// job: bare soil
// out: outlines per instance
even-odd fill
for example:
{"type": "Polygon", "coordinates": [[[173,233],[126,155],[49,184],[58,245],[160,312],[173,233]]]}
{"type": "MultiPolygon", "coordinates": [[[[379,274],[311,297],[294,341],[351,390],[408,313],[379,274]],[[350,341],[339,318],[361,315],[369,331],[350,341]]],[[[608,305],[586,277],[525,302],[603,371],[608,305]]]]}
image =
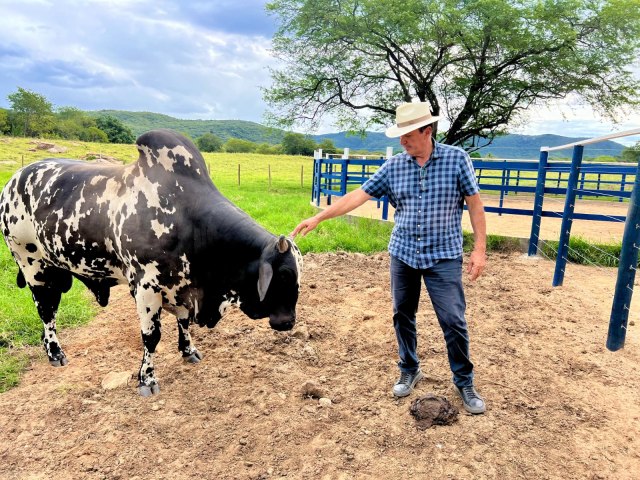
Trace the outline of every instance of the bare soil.
{"type": "Polygon", "coordinates": [[[166,314],[156,364],[162,392],[151,398],[139,397],[133,377],[127,386],[105,391],[100,382],[110,373],[123,371],[135,376],[141,357],[141,341],[133,302],[126,289],[114,289],[112,302],[90,326],[60,333],[70,364],[62,368],[50,368],[40,347],[31,349],[32,362],[19,387],[0,395],[0,479],[378,479],[637,479],[640,475],[640,337],[636,323],[638,309],[634,303],[625,349],[612,353],[605,348],[616,270],[569,265],[563,287],[551,288],[554,264],[543,259],[530,259],[520,254],[491,254],[485,276],[466,284],[469,324],[478,389],[487,401],[487,413],[477,416],[467,415],[452,389],[443,338],[425,294],[419,311],[419,350],[425,377],[410,397],[395,400],[390,390],[398,375],[395,338],[391,320],[387,254],[306,254],[298,323],[292,332],[273,332],[265,321],[251,321],[235,309],[212,330],[194,328],[194,340],[205,358],[198,365],[184,364],[178,353],[174,319],[166,314]],[[426,393],[447,397],[461,412],[452,425],[420,429],[410,411],[411,401],[426,393]]]}

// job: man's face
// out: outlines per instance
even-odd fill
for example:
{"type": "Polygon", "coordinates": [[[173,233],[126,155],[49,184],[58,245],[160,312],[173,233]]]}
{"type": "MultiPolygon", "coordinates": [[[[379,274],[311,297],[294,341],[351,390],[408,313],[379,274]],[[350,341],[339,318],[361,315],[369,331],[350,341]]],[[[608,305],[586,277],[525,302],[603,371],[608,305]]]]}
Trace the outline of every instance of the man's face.
{"type": "Polygon", "coordinates": [[[400,142],[402,146],[407,152],[410,155],[416,157],[422,157],[426,155],[429,150],[431,139],[432,126],[428,126],[422,133],[417,129],[405,134],[400,137],[400,142]]]}

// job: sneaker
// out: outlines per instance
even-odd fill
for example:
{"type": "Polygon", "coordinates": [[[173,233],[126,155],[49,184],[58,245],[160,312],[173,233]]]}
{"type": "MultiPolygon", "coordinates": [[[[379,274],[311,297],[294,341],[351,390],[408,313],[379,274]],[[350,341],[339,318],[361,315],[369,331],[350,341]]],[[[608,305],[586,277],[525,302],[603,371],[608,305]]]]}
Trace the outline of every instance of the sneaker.
{"type": "Polygon", "coordinates": [[[399,379],[394,386],[392,391],[395,397],[404,397],[409,395],[413,391],[414,387],[419,380],[423,378],[423,374],[420,369],[415,372],[414,373],[402,372],[399,379]]]}
{"type": "Polygon", "coordinates": [[[464,408],[468,412],[474,414],[481,414],[485,412],[486,408],[485,402],[479,395],[472,384],[469,386],[459,387],[455,386],[456,391],[462,399],[464,408]]]}

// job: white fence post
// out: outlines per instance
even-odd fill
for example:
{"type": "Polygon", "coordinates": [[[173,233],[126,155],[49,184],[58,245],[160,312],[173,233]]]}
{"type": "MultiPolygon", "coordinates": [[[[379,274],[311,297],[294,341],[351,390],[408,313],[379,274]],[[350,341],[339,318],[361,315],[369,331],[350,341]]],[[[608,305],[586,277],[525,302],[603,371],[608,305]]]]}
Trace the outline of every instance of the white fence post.
{"type": "Polygon", "coordinates": [[[393,147],[387,147],[386,150],[386,158],[388,159],[392,157],[393,155],[393,147]]]}

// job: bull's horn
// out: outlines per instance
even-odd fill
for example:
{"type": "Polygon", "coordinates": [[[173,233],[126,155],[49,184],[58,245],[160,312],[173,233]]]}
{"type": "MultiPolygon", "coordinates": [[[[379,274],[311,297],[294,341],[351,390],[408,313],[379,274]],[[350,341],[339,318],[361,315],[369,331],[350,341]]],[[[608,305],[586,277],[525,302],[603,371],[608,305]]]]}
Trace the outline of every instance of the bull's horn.
{"type": "Polygon", "coordinates": [[[277,245],[278,250],[280,253],[284,253],[288,251],[289,247],[289,243],[284,235],[280,235],[277,245]]]}

